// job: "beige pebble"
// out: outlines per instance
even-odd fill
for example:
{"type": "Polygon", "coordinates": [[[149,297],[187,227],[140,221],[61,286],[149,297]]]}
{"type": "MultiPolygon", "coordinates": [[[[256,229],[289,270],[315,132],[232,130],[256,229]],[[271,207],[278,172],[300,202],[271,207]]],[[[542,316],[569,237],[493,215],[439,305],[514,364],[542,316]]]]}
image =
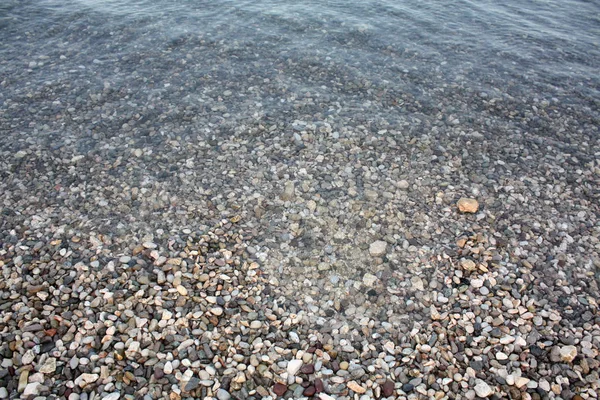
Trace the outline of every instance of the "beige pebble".
{"type": "Polygon", "coordinates": [[[351,381],[347,383],[347,387],[353,391],[360,394],[364,394],[366,391],[366,389],[361,386],[356,382],[355,381],[351,381]]]}
{"type": "Polygon", "coordinates": [[[458,200],[457,205],[460,212],[467,213],[475,213],[478,211],[479,205],[477,201],[477,200],[470,198],[462,198],[458,200]]]}

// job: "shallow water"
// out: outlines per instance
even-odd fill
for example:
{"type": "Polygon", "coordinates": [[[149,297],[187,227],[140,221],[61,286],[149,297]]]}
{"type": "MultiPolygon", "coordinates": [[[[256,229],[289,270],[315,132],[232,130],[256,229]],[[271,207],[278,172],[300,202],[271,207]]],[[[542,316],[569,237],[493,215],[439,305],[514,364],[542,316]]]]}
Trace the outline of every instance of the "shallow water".
{"type": "MultiPolygon", "coordinates": [[[[336,75],[352,74],[358,79],[384,83],[384,88],[410,91],[417,95],[426,88],[455,83],[476,90],[495,88],[522,91],[535,90],[545,97],[571,92],[598,98],[598,69],[600,65],[600,8],[596,2],[570,1],[497,2],[493,1],[365,1],[357,2],[335,1],[282,2],[264,1],[102,1],[88,0],[68,1],[44,0],[3,2],[2,10],[2,69],[23,68],[26,55],[30,59],[67,52],[72,54],[62,68],[42,69],[35,77],[40,81],[56,79],[70,69],[88,65],[95,59],[94,75],[98,78],[117,80],[128,75],[131,65],[123,61],[124,57],[160,52],[155,57],[166,60],[176,60],[196,45],[196,40],[212,41],[215,46],[228,49],[221,66],[229,71],[229,78],[244,79],[253,69],[276,68],[280,78],[294,81],[293,90],[318,86],[315,90],[332,93],[321,86],[328,86],[336,75]],[[311,65],[328,71],[329,76],[320,76],[314,83],[288,73],[276,65],[291,60],[310,60],[311,65]]],[[[137,72],[151,74],[157,79],[169,79],[169,68],[156,69],[151,65],[136,63],[137,72]]],[[[195,70],[196,77],[205,72],[201,67],[195,70]]],[[[149,56],[148,62],[159,61],[149,56]]]]}

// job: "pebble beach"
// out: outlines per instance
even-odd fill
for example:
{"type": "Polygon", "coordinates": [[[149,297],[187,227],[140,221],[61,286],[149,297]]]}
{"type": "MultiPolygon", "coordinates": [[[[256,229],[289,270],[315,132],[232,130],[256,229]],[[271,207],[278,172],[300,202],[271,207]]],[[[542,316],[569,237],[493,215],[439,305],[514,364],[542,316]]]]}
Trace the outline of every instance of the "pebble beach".
{"type": "MultiPolygon", "coordinates": [[[[594,71],[600,66],[600,51],[590,41],[598,25],[584,26],[577,45],[559,35],[544,43],[533,33],[524,43],[540,50],[539,64],[493,46],[491,54],[443,42],[427,48],[428,39],[399,35],[425,47],[402,45],[379,31],[375,20],[364,22],[323,14],[310,19],[235,6],[226,17],[248,25],[211,21],[191,26],[185,10],[153,10],[128,18],[78,3],[67,9],[53,1],[6,5],[0,30],[0,399],[136,400],[167,399],[318,399],[323,400],[444,399],[598,399],[600,391],[600,80],[594,71]],[[554,61],[566,67],[548,72],[554,61]]],[[[522,32],[509,33],[506,43],[522,43],[522,32]]],[[[587,3],[582,12],[592,15],[599,7],[587,3]]]]}

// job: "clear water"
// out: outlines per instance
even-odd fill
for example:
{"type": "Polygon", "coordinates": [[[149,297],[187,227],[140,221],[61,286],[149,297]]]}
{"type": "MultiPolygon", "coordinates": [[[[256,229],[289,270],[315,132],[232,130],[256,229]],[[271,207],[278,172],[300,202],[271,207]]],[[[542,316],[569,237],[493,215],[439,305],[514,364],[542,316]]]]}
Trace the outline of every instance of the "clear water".
{"type": "Polygon", "coordinates": [[[472,90],[535,91],[541,97],[575,93],[584,97],[598,98],[600,55],[600,5],[594,1],[555,0],[543,1],[415,1],[302,1],[82,0],[75,1],[43,0],[27,1],[5,0],[0,7],[1,66],[5,74],[13,68],[26,68],[28,62],[42,56],[68,55],[67,61],[31,76],[41,82],[58,79],[70,70],[93,67],[95,81],[130,79],[132,70],[153,76],[156,81],[168,81],[172,74],[168,64],[183,57],[196,46],[211,44],[216,53],[207,52],[206,57],[221,56],[220,65],[211,60],[189,60],[195,67],[183,75],[189,80],[220,67],[218,79],[243,79],[254,72],[262,77],[278,77],[291,90],[306,89],[332,95],[336,78],[371,84],[380,90],[409,92],[425,101],[433,100],[427,90],[453,83],[472,90]],[[165,65],[157,69],[152,62],[165,59],[165,65]],[[289,67],[291,62],[301,63],[298,71],[289,67]],[[300,75],[302,66],[310,79],[300,75]]]}

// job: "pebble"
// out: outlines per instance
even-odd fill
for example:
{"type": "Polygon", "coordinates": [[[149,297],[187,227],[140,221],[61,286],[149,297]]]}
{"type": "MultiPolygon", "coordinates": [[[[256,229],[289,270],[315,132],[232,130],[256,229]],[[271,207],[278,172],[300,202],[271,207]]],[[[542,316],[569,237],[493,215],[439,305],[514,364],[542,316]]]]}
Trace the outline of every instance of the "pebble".
{"type": "Polygon", "coordinates": [[[491,396],[493,394],[493,390],[491,388],[486,382],[481,380],[477,380],[477,382],[474,388],[475,392],[476,392],[477,396],[484,398],[491,396]]]}
{"type": "Polygon", "coordinates": [[[0,387],[0,399],[4,399],[8,398],[9,395],[7,389],[3,387],[0,387]]]}
{"type": "Polygon", "coordinates": [[[185,296],[189,295],[187,290],[184,286],[180,285],[178,285],[176,289],[180,295],[185,296]]]}
{"type": "Polygon", "coordinates": [[[288,361],[287,369],[287,373],[292,376],[295,376],[299,371],[303,364],[302,360],[295,359],[288,361]]]}
{"type": "Polygon", "coordinates": [[[369,248],[369,252],[371,256],[375,257],[379,257],[383,256],[386,252],[387,248],[387,243],[384,241],[379,240],[370,244],[369,248]]]}
{"type": "Polygon", "coordinates": [[[465,213],[475,213],[478,211],[479,207],[479,203],[475,199],[469,198],[460,198],[457,203],[458,208],[460,212],[465,213]]]}
{"type": "Polygon", "coordinates": [[[578,354],[577,349],[575,346],[571,345],[567,345],[560,348],[560,357],[562,361],[569,363],[573,361],[577,355],[578,354]]]}
{"type": "Polygon", "coordinates": [[[286,182],[284,189],[280,197],[282,201],[290,201],[294,198],[295,194],[295,186],[293,182],[286,182]]]}
{"type": "Polygon", "coordinates": [[[48,357],[45,362],[40,366],[39,371],[45,374],[49,374],[55,372],[56,370],[56,358],[52,357],[48,357]]]}
{"type": "Polygon", "coordinates": [[[27,397],[28,396],[35,396],[39,395],[41,391],[44,387],[41,382],[35,382],[27,384],[23,392],[23,396],[27,397]]]}
{"type": "Polygon", "coordinates": [[[354,381],[350,381],[347,383],[347,387],[351,390],[359,394],[364,394],[366,391],[366,389],[364,388],[356,382],[354,381]]]}
{"type": "Polygon", "coordinates": [[[279,383],[275,383],[275,384],[273,387],[273,392],[278,396],[283,396],[287,391],[287,386],[283,384],[279,383]]]}
{"type": "Polygon", "coordinates": [[[221,316],[223,313],[223,309],[220,307],[214,307],[210,309],[210,311],[213,315],[217,316],[221,316]]]}
{"type": "Polygon", "coordinates": [[[378,280],[378,278],[374,275],[369,273],[365,273],[365,274],[363,277],[363,282],[365,286],[369,287],[373,287],[378,280]]]}
{"type": "Polygon", "coordinates": [[[231,398],[231,397],[230,393],[226,390],[222,388],[219,388],[217,391],[216,396],[218,400],[230,400],[231,398]]]}

